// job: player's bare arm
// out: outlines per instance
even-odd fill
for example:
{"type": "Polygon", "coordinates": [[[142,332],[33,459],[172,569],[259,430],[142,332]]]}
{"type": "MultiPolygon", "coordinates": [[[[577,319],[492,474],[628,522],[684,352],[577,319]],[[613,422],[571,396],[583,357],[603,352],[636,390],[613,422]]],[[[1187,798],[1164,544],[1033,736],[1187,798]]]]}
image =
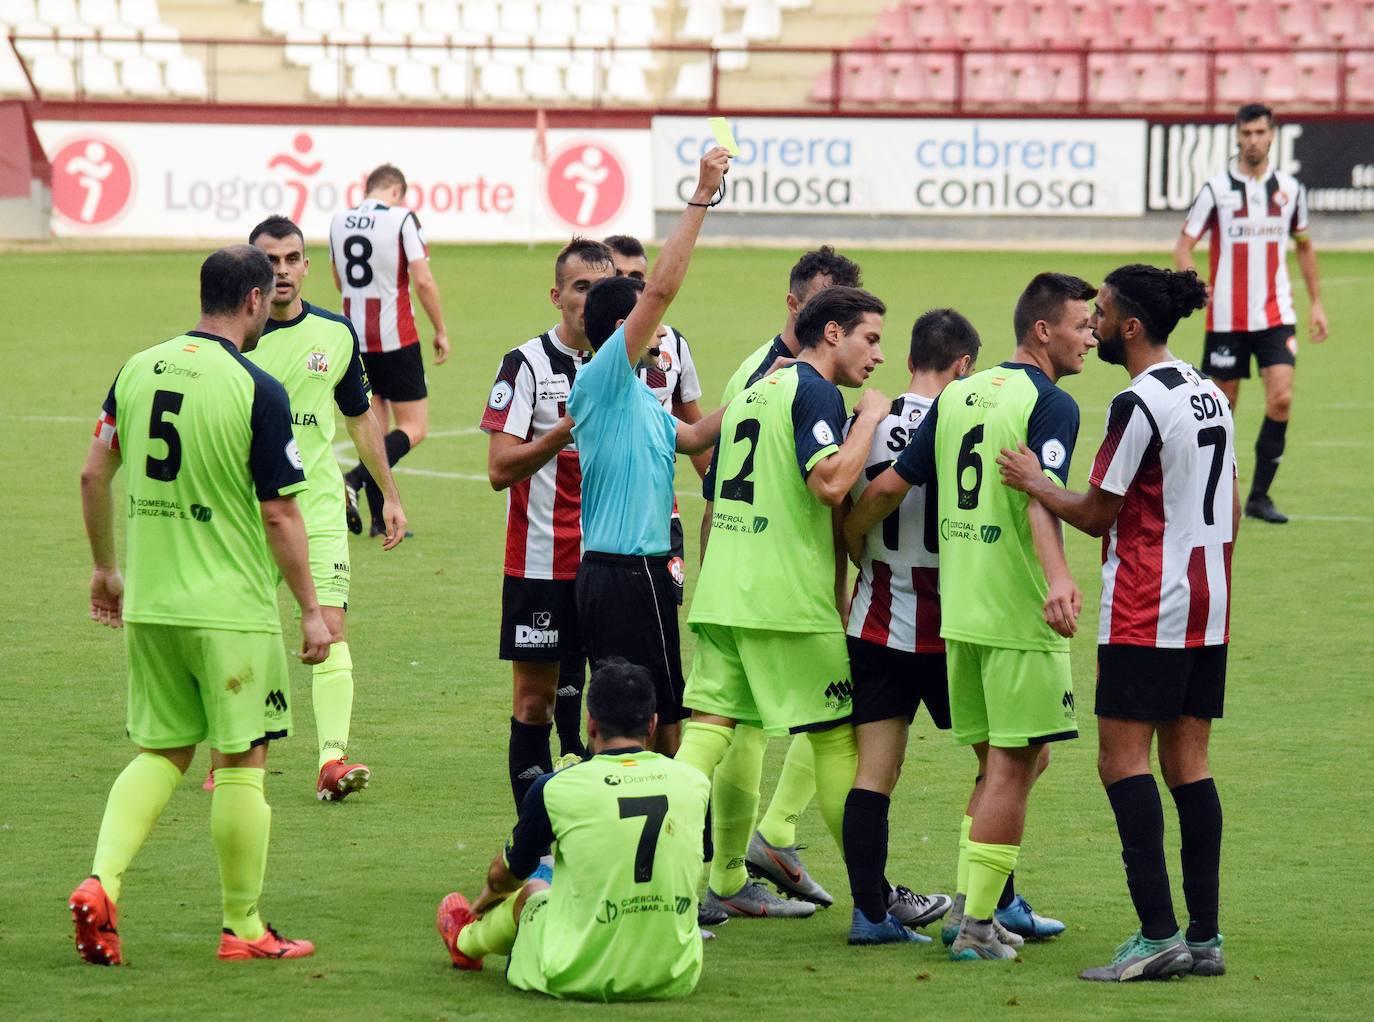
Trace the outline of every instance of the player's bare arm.
{"type": "Polygon", "coordinates": [[[90,615],[92,620],[112,628],[122,627],[122,608],[123,580],[117,564],[114,536],[112,482],[122,463],[120,452],[111,449],[100,436],[93,439],[86,463],[81,474],[81,488],[83,517],[92,552],[93,566],[90,588],[90,615]]]}
{"type": "Polygon", "coordinates": [[[1304,235],[1296,239],[1296,257],[1310,300],[1309,323],[1309,340],[1313,343],[1322,343],[1329,335],[1329,325],[1321,299],[1320,284],[1315,250],[1309,237],[1304,235]]]}
{"type": "Polygon", "coordinates": [[[260,502],[260,510],[269,549],[284,579],[301,609],[302,648],[297,655],[302,662],[311,665],[323,662],[330,654],[330,630],[324,619],[318,600],[310,568],[306,531],[295,496],[289,495],[260,502]]]}
{"type": "Polygon", "coordinates": [[[855,408],[855,419],[848,436],[835,452],[822,459],[813,466],[807,477],[807,486],[818,500],[832,508],[840,506],[863,470],[876,428],[885,417],[890,407],[890,401],[878,391],[870,389],[864,392],[855,408]]]}
{"type": "MultiPolygon", "coordinates": [[[[1191,237],[1185,232],[1181,232],[1174,248],[1173,255],[1173,260],[1177,269],[1181,271],[1197,271],[1193,255],[1193,251],[1199,240],[1191,237]]],[[[1211,284],[1207,283],[1209,301],[1212,293],[1211,284]]]]}
{"type": "Polygon", "coordinates": [[[488,473],[492,489],[499,491],[532,476],[572,441],[572,419],[565,415],[555,427],[541,437],[529,440],[502,432],[494,432],[489,436],[488,473]]]}
{"type": "Polygon", "coordinates": [[[420,302],[435,332],[433,342],[435,354],[434,362],[436,366],[446,361],[451,349],[442,312],[438,287],[427,260],[419,260],[410,264],[410,270],[420,302]]]}
{"type": "Polygon", "coordinates": [[[1077,630],[1077,621],[1082,605],[1082,596],[1069,571],[1063,547],[1062,529],[1059,521],[1033,497],[1028,504],[1028,516],[1035,553],[1047,580],[1048,590],[1043,609],[1045,621],[1061,636],[1071,639],[1077,630]]]}
{"type": "Polygon", "coordinates": [[[729,154],[723,147],[715,146],[702,157],[699,166],[699,179],[692,199],[664,244],[637,302],[624,322],[624,333],[627,355],[631,364],[637,364],[654,339],[663,316],[680,288],[685,276],[693,249],[707,211],[705,206],[715,195],[729,164],[729,154]]]}
{"type": "MultiPolygon", "coordinates": [[[[672,413],[679,421],[690,425],[699,421],[703,418],[703,413],[697,400],[683,401],[674,400],[672,413]]],[[[699,477],[703,479],[711,461],[712,444],[703,450],[690,455],[690,460],[699,477]]]]}
{"type": "Polygon", "coordinates": [[[506,863],[503,854],[498,853],[491,862],[486,882],[482,890],[472,905],[473,915],[479,918],[493,907],[503,902],[512,894],[520,889],[524,882],[514,875],[506,863]]]}
{"type": "Polygon", "coordinates": [[[712,449],[719,438],[721,422],[726,406],[722,406],[707,416],[691,422],[685,422],[679,419],[676,426],[676,452],[697,456],[712,449]]]}
{"type": "Polygon", "coordinates": [[[333,282],[337,292],[342,293],[342,281],[336,266],[331,261],[331,271],[333,282]]]}
{"type": "MultiPolygon", "coordinates": [[[[857,563],[862,556],[867,532],[898,508],[912,487],[890,466],[871,481],[846,517],[843,527],[845,547],[850,557],[857,563]]],[[[851,438],[858,425],[857,421],[851,431],[851,438]]]]}
{"type": "Polygon", "coordinates": [[[1039,461],[1024,443],[1018,443],[1018,451],[1003,448],[997,460],[1004,485],[1028,494],[1058,518],[1086,534],[1097,537],[1105,536],[1115,521],[1125,498],[1091,485],[1086,493],[1078,493],[1059,486],[1044,474],[1039,461]]]}
{"type": "Polygon", "coordinates": [[[407,524],[399,493],[385,450],[384,433],[375,415],[370,408],[359,416],[345,416],[345,426],[363,463],[384,494],[383,519],[388,530],[383,543],[383,550],[391,550],[403,540],[407,524]]]}

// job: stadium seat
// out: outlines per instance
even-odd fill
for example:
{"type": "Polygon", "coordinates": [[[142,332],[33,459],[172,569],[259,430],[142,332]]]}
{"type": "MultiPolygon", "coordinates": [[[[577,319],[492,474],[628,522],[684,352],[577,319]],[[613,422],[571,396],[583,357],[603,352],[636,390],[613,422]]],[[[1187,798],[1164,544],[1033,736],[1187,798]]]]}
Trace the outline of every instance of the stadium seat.
{"type": "Polygon", "coordinates": [[[113,0],[80,0],[77,10],[77,18],[86,25],[103,31],[118,30],[122,28],[121,19],[117,3],[113,0]]]}
{"type": "Polygon", "coordinates": [[[711,94],[711,68],[709,60],[698,60],[681,64],[670,96],[675,100],[691,103],[709,102],[711,94]]]}
{"type": "Polygon", "coordinates": [[[1105,3],[1087,3],[1080,12],[1076,26],[1076,36],[1090,46],[1096,41],[1117,38],[1111,8],[1105,3]]]}
{"type": "Polygon", "coordinates": [[[1219,48],[1239,48],[1243,42],[1235,6],[1228,0],[1211,0],[1204,10],[1197,28],[1197,33],[1202,40],[1219,48]]]}
{"type": "Polygon", "coordinates": [[[8,45],[0,45],[0,96],[31,96],[31,90],[20,61],[8,45]]]}
{"type": "Polygon", "coordinates": [[[161,19],[156,0],[120,0],[120,20],[124,25],[137,30],[145,30],[161,24],[161,19]]]}
{"type": "Polygon", "coordinates": [[[535,42],[543,44],[566,45],[577,40],[577,8],[568,2],[551,2],[547,0],[538,7],[538,20],[534,37],[535,42]]]}
{"type": "Polygon", "coordinates": [[[652,100],[643,68],[616,62],[609,68],[606,75],[606,92],[611,100],[622,103],[646,103],[652,100]]]}
{"type": "Polygon", "coordinates": [[[513,65],[496,61],[490,61],[479,67],[477,92],[480,97],[497,101],[507,102],[522,99],[523,93],[520,83],[518,69],[513,65]]]}
{"type": "Polygon", "coordinates": [[[161,68],[157,60],[143,54],[135,54],[121,62],[119,69],[121,85],[124,91],[138,97],[152,97],[165,95],[166,91],[162,76],[161,68]]]}
{"type": "Polygon", "coordinates": [[[1000,14],[997,18],[994,38],[1004,47],[1017,48],[1030,45],[1033,38],[1033,29],[1032,6],[1025,0],[1008,0],[1002,8],[1000,14]]]}
{"type": "Polygon", "coordinates": [[[409,49],[410,63],[419,64],[432,69],[437,69],[451,59],[453,51],[441,44],[425,42],[422,35],[421,39],[413,40],[409,49]]]}
{"type": "Polygon", "coordinates": [[[1142,104],[1162,106],[1173,102],[1178,75],[1174,67],[1160,55],[1150,57],[1142,66],[1136,85],[1136,97],[1142,104]]]}
{"type": "Polygon", "coordinates": [[[1251,57],[1243,54],[1219,54],[1216,61],[1217,80],[1216,99],[1227,106],[1237,106],[1256,101],[1256,97],[1264,96],[1262,79],[1251,57]]]}
{"type": "Polygon", "coordinates": [[[418,36],[423,36],[420,6],[415,0],[383,0],[381,12],[383,26],[390,31],[414,39],[418,36]]]}
{"type": "Polygon", "coordinates": [[[1299,77],[1299,101],[1316,104],[1329,104],[1336,103],[1338,74],[1336,56],[1328,54],[1297,54],[1294,58],[1299,77]]]}
{"type": "Polygon", "coordinates": [[[712,45],[717,48],[717,68],[723,72],[743,71],[747,69],[749,62],[748,41],[741,33],[721,33],[712,40],[712,45]]]}
{"type": "Polygon", "coordinates": [[[334,0],[306,0],[302,9],[301,24],[330,38],[343,28],[340,5],[334,0]]]}
{"type": "Polygon", "coordinates": [[[285,35],[302,26],[302,18],[301,4],[296,0],[264,0],[261,15],[261,23],[264,30],[278,36],[285,35]]]}
{"type": "MultiPolygon", "coordinates": [[[[1117,20],[1116,37],[1125,42],[1155,39],[1155,8],[1145,0],[1129,0],[1121,8],[1117,20]]],[[[1173,29],[1182,32],[1191,32],[1192,28],[1191,23],[1185,28],[1179,25],[1178,21],[1167,14],[1161,17],[1160,35],[1169,38],[1179,38],[1168,34],[1173,29]]]]}
{"type": "Polygon", "coordinates": [[[1048,0],[1042,7],[1036,22],[1034,38],[1026,38],[1026,44],[1030,45],[1037,41],[1042,44],[1061,47],[1075,45],[1079,42],[1079,34],[1074,24],[1073,14],[1068,4],[1060,0],[1048,0]]]}
{"type": "Polygon", "coordinates": [[[32,59],[31,70],[34,84],[40,95],[45,97],[74,95],[76,91],[76,81],[71,58],[55,51],[37,53],[32,59]]]}
{"type": "Polygon", "coordinates": [[[994,37],[994,30],[991,6],[983,0],[968,0],[961,6],[955,8],[954,25],[956,35],[964,46],[985,46],[990,44],[994,37]]]}
{"type": "Polygon", "coordinates": [[[594,3],[583,3],[578,10],[577,34],[575,40],[579,45],[594,46],[606,46],[615,39],[617,30],[614,8],[604,4],[594,3]]]}
{"type": "Polygon", "coordinates": [[[1264,97],[1265,103],[1283,104],[1295,101],[1301,93],[1299,75],[1295,66],[1288,60],[1280,60],[1271,64],[1263,74],[1261,90],[1258,94],[1264,97]]]}
{"type": "Polygon", "coordinates": [[[1007,67],[1007,59],[1001,55],[970,54],[965,57],[965,81],[964,99],[968,103],[979,106],[1003,105],[1014,99],[1011,90],[1012,79],[1007,67]]]}
{"type": "Polygon", "coordinates": [[[452,59],[438,67],[436,78],[437,89],[445,99],[467,101],[471,95],[470,67],[466,51],[453,51],[452,59]]]}
{"type": "Polygon", "coordinates": [[[141,44],[133,35],[132,31],[117,27],[111,29],[101,30],[100,35],[100,52],[117,64],[129,57],[141,54],[142,50],[141,44]],[[114,36],[108,39],[107,34],[114,36]]]}
{"type": "Polygon", "coordinates": [[[1283,31],[1288,41],[1296,45],[1305,45],[1312,46],[1324,44],[1328,41],[1325,30],[1320,21],[1315,3],[1301,3],[1281,6],[1279,14],[1283,31]]]}
{"type": "MultiPolygon", "coordinates": [[[[35,0],[7,0],[0,8],[0,28],[11,28],[36,22],[37,17],[35,0]]],[[[27,91],[27,82],[24,87],[27,91]]]]}
{"type": "Polygon", "coordinates": [[[497,3],[478,1],[476,2],[464,2],[461,6],[461,23],[463,31],[472,38],[488,40],[500,31],[500,13],[497,3]]]}
{"type": "Polygon", "coordinates": [[[365,39],[370,37],[381,28],[381,12],[377,0],[344,0],[341,10],[341,20],[343,25],[352,30],[361,33],[365,39]]]}
{"type": "Polygon", "coordinates": [[[143,32],[142,50],[144,54],[155,59],[164,64],[183,55],[183,50],[178,30],[163,23],[146,28],[143,32]]]}
{"type": "Polygon", "coordinates": [[[338,58],[331,56],[325,56],[313,63],[308,70],[308,90],[311,96],[336,102],[340,96],[340,64],[338,58]]]}
{"type": "Polygon", "coordinates": [[[288,65],[299,67],[309,67],[326,58],[326,48],[321,35],[310,29],[299,28],[291,30],[287,33],[283,56],[288,65]]]}
{"type": "Polygon", "coordinates": [[[723,14],[718,4],[712,2],[699,0],[689,0],[685,9],[682,26],[677,35],[678,39],[683,42],[707,42],[723,31],[723,14]]]}
{"type": "Polygon", "coordinates": [[[600,98],[600,67],[595,54],[575,53],[573,59],[564,70],[564,87],[569,97],[579,102],[592,102],[600,98]]]}
{"type": "Polygon", "coordinates": [[[165,68],[165,80],[169,92],[178,99],[196,99],[203,100],[208,98],[207,84],[203,65],[197,60],[188,56],[181,56],[168,61],[165,68]]]}
{"type": "Polygon", "coordinates": [[[499,34],[505,42],[518,44],[530,41],[537,32],[538,22],[538,12],[536,4],[527,0],[502,0],[499,13],[499,34]]]}
{"type": "Polygon", "coordinates": [[[349,70],[349,98],[368,100],[385,100],[393,98],[395,92],[391,69],[383,63],[373,60],[361,60],[354,63],[349,70]]]}
{"type": "Polygon", "coordinates": [[[751,0],[742,17],[740,30],[746,38],[756,41],[772,41],[780,38],[782,29],[781,11],[773,0],[751,0]]]}
{"type": "Polygon", "coordinates": [[[879,14],[875,33],[884,45],[896,49],[915,49],[921,40],[915,31],[912,16],[912,7],[903,3],[896,3],[882,9],[879,14]]]}
{"type": "Polygon", "coordinates": [[[926,5],[918,10],[915,25],[915,34],[930,49],[950,49],[959,46],[959,41],[948,6],[941,3],[926,5]]]}
{"type": "Polygon", "coordinates": [[[645,3],[626,3],[619,6],[616,13],[616,32],[618,38],[653,39],[659,34],[656,19],[652,5],[645,3]]]}
{"type": "Polygon", "coordinates": [[[1352,105],[1367,107],[1374,104],[1374,60],[1366,55],[1366,59],[1355,66],[1347,79],[1346,93],[1347,99],[1352,105]]]}
{"type": "Polygon", "coordinates": [[[812,85],[806,97],[809,102],[831,104],[835,98],[836,93],[834,69],[829,66],[815,73],[812,79],[812,85]]]}
{"type": "Polygon", "coordinates": [[[874,61],[845,80],[844,97],[849,101],[864,104],[876,104],[886,102],[890,95],[890,86],[892,75],[887,65],[881,61],[874,61]]]}
{"type": "Polygon", "coordinates": [[[38,20],[61,31],[65,26],[76,26],[81,24],[77,12],[76,0],[38,0],[36,11],[36,16],[38,20]]]}
{"type": "Polygon", "coordinates": [[[1246,7],[1239,21],[1242,36],[1251,46],[1276,46],[1286,42],[1280,22],[1278,6],[1271,0],[1252,0],[1246,7]]]}
{"type": "Polygon", "coordinates": [[[1136,88],[1135,75],[1131,68],[1118,56],[1089,57],[1090,76],[1089,95],[1092,103],[1107,106],[1123,106],[1134,100],[1136,88]]]}
{"type": "Polygon", "coordinates": [[[412,61],[399,65],[395,71],[395,91],[401,98],[424,101],[437,100],[440,96],[435,84],[435,73],[432,67],[423,63],[412,61]]]}
{"type": "Polygon", "coordinates": [[[119,80],[118,70],[114,60],[101,52],[96,43],[81,43],[76,67],[78,85],[81,91],[88,95],[99,97],[110,97],[122,95],[123,89],[119,80]]]}
{"type": "Polygon", "coordinates": [[[461,33],[461,22],[458,7],[450,0],[427,0],[421,8],[422,26],[426,40],[436,42],[448,40],[456,33],[461,33]]]}
{"type": "Polygon", "coordinates": [[[524,92],[530,99],[544,101],[560,99],[564,94],[561,69],[556,65],[542,58],[532,60],[523,68],[522,79],[522,87],[524,92]]]}
{"type": "Polygon", "coordinates": [[[1330,39],[1347,44],[1367,43],[1371,41],[1364,27],[1365,12],[1362,4],[1354,0],[1331,0],[1320,5],[1325,9],[1324,24],[1326,34],[1330,39]]]}
{"type": "Polygon", "coordinates": [[[1173,105],[1177,107],[1199,107],[1208,103],[1208,78],[1206,61],[1202,55],[1182,55],[1171,62],[1179,76],[1176,82],[1173,105]]]}

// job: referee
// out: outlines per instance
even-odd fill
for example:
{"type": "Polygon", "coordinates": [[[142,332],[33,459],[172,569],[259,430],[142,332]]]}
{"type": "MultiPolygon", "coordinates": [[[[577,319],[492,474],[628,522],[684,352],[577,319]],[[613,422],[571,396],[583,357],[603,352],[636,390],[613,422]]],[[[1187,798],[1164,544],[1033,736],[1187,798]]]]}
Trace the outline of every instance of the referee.
{"type": "Polygon", "coordinates": [[[654,749],[672,755],[679,743],[683,687],[674,583],[668,568],[675,451],[694,454],[713,445],[719,433],[720,410],[691,425],[672,418],[634,369],[662,329],[660,322],[683,281],[706,210],[728,167],[729,154],[718,146],[702,157],[697,190],[667,241],[647,282],[618,276],[598,281],[588,293],[584,314],[586,335],[597,355],[577,373],[567,406],[581,463],[583,554],[576,581],[576,604],[584,645],[593,666],[607,656],[619,656],[648,669],[654,680],[660,725],[654,749]]]}

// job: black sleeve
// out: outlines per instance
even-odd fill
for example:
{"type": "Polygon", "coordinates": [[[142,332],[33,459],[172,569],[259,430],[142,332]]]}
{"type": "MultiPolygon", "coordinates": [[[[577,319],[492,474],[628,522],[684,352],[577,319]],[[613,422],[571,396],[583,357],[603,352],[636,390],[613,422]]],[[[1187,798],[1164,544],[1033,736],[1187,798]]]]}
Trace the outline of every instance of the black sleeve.
{"type": "Polygon", "coordinates": [[[335,389],[335,402],[341,413],[347,417],[353,418],[364,414],[370,407],[370,388],[361,356],[358,338],[351,322],[343,320],[352,339],[352,348],[348,366],[335,389]]]}
{"type": "Polygon", "coordinates": [[[809,475],[809,464],[818,453],[831,447],[838,447],[847,417],[843,398],[835,385],[817,374],[800,372],[792,407],[792,420],[797,463],[803,479],[809,475]]]}
{"type": "Polygon", "coordinates": [[[251,415],[251,441],[249,462],[259,502],[281,497],[283,490],[305,481],[301,459],[293,436],[288,398],[284,386],[259,369],[254,375],[256,384],[251,415]]]}
{"type": "Polygon", "coordinates": [[[1043,468],[1053,473],[1063,484],[1067,485],[1071,458],[1076,442],[1079,425],[1079,409],[1072,397],[1058,387],[1050,386],[1041,390],[1039,397],[1030,415],[1027,428],[1027,445],[1038,457],[1043,468]]]}
{"type": "Polygon", "coordinates": [[[508,866],[517,877],[524,879],[532,875],[538,867],[541,853],[555,840],[545,802],[545,786],[556,774],[550,773],[538,778],[528,791],[522,803],[518,820],[505,847],[505,859],[508,866]]]}
{"type": "MultiPolygon", "coordinates": [[[[907,445],[898,456],[893,465],[894,470],[908,484],[914,486],[932,482],[935,478],[935,449],[936,423],[939,404],[937,400],[922,419],[907,445]]],[[[927,494],[926,501],[933,500],[932,496],[927,494]]]]}

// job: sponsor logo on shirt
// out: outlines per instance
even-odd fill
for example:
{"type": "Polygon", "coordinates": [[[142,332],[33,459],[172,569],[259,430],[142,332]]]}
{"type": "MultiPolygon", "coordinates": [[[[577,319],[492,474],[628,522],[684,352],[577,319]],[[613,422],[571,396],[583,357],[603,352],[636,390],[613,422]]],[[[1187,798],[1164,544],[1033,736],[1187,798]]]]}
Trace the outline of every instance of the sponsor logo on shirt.
{"type": "Polygon", "coordinates": [[[154,373],[160,375],[165,374],[195,379],[202,375],[199,371],[185,367],[181,367],[165,360],[159,360],[154,365],[153,369],[154,373]]]}
{"type": "Polygon", "coordinates": [[[940,537],[946,541],[963,540],[992,544],[998,542],[1004,530],[998,525],[977,525],[973,523],[945,518],[940,522],[940,537]]]}
{"type": "Polygon", "coordinates": [[[1235,239],[1284,240],[1288,232],[1286,227],[1282,222],[1274,223],[1249,224],[1245,223],[1232,223],[1227,230],[1227,237],[1235,239]]]}
{"type": "MultiPolygon", "coordinates": [[[[1000,396],[987,396],[975,393],[969,393],[965,399],[966,406],[987,409],[996,408],[1000,402],[1000,396]]],[[[994,385],[1000,386],[1003,381],[1000,379],[993,381],[994,385]]]]}
{"type": "Polygon", "coordinates": [[[1221,369],[1235,367],[1238,358],[1228,346],[1223,345],[1218,347],[1209,354],[1208,361],[1210,367],[1221,369]]]}
{"type": "Polygon", "coordinates": [[[634,785],[665,781],[668,775],[663,772],[651,774],[621,774],[609,773],[604,776],[603,781],[608,786],[634,785]]]}

